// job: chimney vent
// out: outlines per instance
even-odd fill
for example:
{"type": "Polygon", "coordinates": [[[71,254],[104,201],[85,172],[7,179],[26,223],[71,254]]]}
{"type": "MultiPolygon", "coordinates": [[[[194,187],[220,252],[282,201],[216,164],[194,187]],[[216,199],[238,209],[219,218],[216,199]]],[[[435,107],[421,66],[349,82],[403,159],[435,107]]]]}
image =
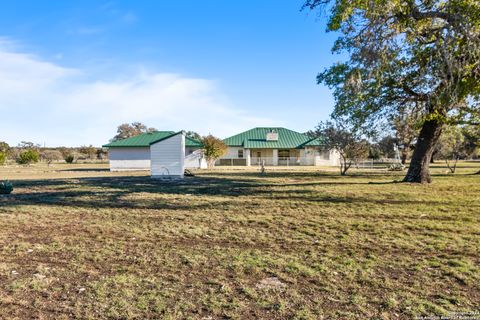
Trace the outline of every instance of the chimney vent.
{"type": "Polygon", "coordinates": [[[272,130],[273,131],[268,132],[266,136],[266,141],[278,141],[278,132],[276,132],[272,130]]]}

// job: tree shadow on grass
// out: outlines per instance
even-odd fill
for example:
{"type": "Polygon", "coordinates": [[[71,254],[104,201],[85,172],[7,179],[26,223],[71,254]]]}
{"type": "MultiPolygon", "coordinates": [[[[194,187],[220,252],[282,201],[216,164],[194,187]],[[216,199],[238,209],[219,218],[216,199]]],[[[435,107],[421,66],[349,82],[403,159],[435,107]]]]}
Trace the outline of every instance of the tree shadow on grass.
{"type": "Polygon", "coordinates": [[[47,205],[94,208],[136,208],[182,210],[192,210],[233,205],[238,205],[240,200],[235,197],[253,197],[277,201],[304,201],[308,203],[319,203],[323,202],[336,203],[401,204],[446,205],[446,201],[431,201],[396,199],[370,198],[363,196],[341,196],[329,194],[307,187],[313,187],[325,185],[347,185],[372,184],[387,184],[396,183],[395,181],[381,182],[343,181],[300,181],[286,184],[274,183],[260,179],[252,179],[222,175],[206,175],[174,180],[151,179],[147,176],[123,177],[96,177],[64,179],[22,180],[14,181],[15,190],[13,194],[0,196],[0,207],[31,205],[47,205]],[[177,195],[181,197],[163,197],[166,195],[177,195]],[[203,198],[188,198],[191,196],[199,196],[203,198]],[[209,201],[209,196],[218,198],[209,201]]]}
{"type": "Polygon", "coordinates": [[[267,169],[265,174],[261,176],[260,172],[252,171],[233,170],[229,171],[213,171],[202,173],[202,176],[207,177],[237,177],[239,176],[249,178],[292,178],[290,179],[299,178],[323,178],[334,179],[363,178],[361,179],[395,178],[404,175],[404,172],[383,171],[375,172],[370,171],[368,172],[350,172],[344,176],[339,175],[338,172],[317,170],[319,171],[298,171],[292,170],[288,171],[278,170],[274,170],[270,171],[267,169]]]}
{"type": "Polygon", "coordinates": [[[62,169],[56,170],[54,171],[63,172],[110,172],[110,169],[108,168],[72,168],[68,169],[62,169]]]}
{"type": "Polygon", "coordinates": [[[13,181],[15,189],[11,195],[0,195],[0,207],[28,205],[48,205],[101,208],[138,208],[184,210],[191,210],[200,209],[214,205],[221,206],[229,201],[215,201],[213,205],[207,201],[186,201],[185,197],[181,200],[171,197],[162,197],[162,195],[205,196],[237,196],[255,193],[256,189],[265,185],[249,181],[227,179],[194,177],[182,179],[152,179],[141,175],[140,177],[107,177],[60,179],[22,180],[13,181]]]}

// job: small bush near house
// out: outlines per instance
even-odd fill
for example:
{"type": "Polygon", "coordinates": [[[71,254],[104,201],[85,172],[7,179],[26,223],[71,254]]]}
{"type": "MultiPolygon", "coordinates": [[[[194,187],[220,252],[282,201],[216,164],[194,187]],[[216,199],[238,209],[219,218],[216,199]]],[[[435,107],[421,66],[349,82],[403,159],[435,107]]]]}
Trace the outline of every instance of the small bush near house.
{"type": "Polygon", "coordinates": [[[13,190],[13,185],[8,181],[2,181],[4,182],[0,182],[0,194],[10,194],[13,190]]]}
{"type": "Polygon", "coordinates": [[[213,168],[215,161],[225,154],[227,151],[227,147],[222,140],[211,135],[208,135],[202,139],[203,148],[203,152],[209,168],[213,168]]]}
{"type": "Polygon", "coordinates": [[[39,161],[40,157],[39,152],[35,150],[25,150],[20,153],[16,161],[17,161],[18,164],[28,165],[33,163],[37,163],[39,161]]]}
{"type": "Polygon", "coordinates": [[[65,162],[71,164],[74,162],[74,156],[70,154],[68,156],[67,154],[64,158],[65,162]]]}
{"type": "Polygon", "coordinates": [[[0,152],[0,166],[5,164],[6,160],[6,154],[4,152],[0,152]]]}

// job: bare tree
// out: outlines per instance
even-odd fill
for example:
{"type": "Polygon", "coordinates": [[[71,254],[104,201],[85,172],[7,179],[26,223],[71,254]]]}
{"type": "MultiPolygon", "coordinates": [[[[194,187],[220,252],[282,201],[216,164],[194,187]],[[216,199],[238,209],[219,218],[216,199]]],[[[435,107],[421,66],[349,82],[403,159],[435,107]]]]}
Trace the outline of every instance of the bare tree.
{"type": "Polygon", "coordinates": [[[466,154],[465,149],[465,138],[460,127],[456,126],[451,126],[444,129],[439,139],[437,147],[439,156],[444,160],[447,166],[451,173],[455,173],[457,165],[458,160],[466,154]]]}
{"type": "Polygon", "coordinates": [[[340,155],[340,174],[345,175],[351,166],[359,160],[368,157],[369,151],[369,144],[367,140],[363,139],[359,133],[349,128],[343,123],[338,121],[334,122],[327,121],[325,122],[321,122],[312,133],[318,137],[322,137],[326,148],[337,150],[340,155]]]}
{"type": "Polygon", "coordinates": [[[62,160],[63,158],[63,157],[62,153],[58,150],[44,150],[43,152],[42,150],[41,157],[42,159],[47,162],[48,166],[50,166],[52,162],[62,160]]]}
{"type": "Polygon", "coordinates": [[[91,145],[87,146],[82,146],[79,148],[79,152],[88,156],[89,159],[94,159],[96,158],[97,150],[98,149],[91,145]]]}

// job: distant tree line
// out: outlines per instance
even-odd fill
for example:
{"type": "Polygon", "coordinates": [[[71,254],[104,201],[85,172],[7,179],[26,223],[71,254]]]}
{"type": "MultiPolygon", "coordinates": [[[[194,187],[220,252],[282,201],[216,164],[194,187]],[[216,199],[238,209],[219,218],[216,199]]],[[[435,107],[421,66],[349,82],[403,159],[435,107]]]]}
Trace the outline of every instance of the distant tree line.
{"type": "MultiPolygon", "coordinates": [[[[16,146],[9,146],[8,143],[0,141],[0,165],[4,165],[9,161],[24,165],[32,164],[41,161],[49,165],[55,162],[60,162],[73,163],[79,161],[100,161],[108,159],[108,152],[102,148],[97,148],[91,145],[72,148],[67,147],[45,148],[38,144],[27,141],[23,141],[16,146]]],[[[204,146],[204,153],[209,167],[213,166],[213,163],[226,152],[227,147],[222,140],[211,135],[203,137],[195,131],[187,131],[186,136],[200,141],[204,146]]],[[[157,131],[155,128],[149,127],[140,122],[133,122],[129,124],[127,123],[122,124],[117,127],[117,134],[109,141],[115,141],[130,138],[144,133],[157,131]]]]}
{"type": "Polygon", "coordinates": [[[15,162],[22,165],[27,165],[39,162],[44,162],[50,165],[55,162],[60,162],[73,163],[79,161],[100,161],[105,160],[109,157],[105,149],[93,147],[92,145],[73,148],[74,147],[66,147],[46,148],[32,142],[27,141],[23,141],[16,146],[10,146],[7,142],[0,141],[0,165],[4,165],[9,161],[15,162]]]}

